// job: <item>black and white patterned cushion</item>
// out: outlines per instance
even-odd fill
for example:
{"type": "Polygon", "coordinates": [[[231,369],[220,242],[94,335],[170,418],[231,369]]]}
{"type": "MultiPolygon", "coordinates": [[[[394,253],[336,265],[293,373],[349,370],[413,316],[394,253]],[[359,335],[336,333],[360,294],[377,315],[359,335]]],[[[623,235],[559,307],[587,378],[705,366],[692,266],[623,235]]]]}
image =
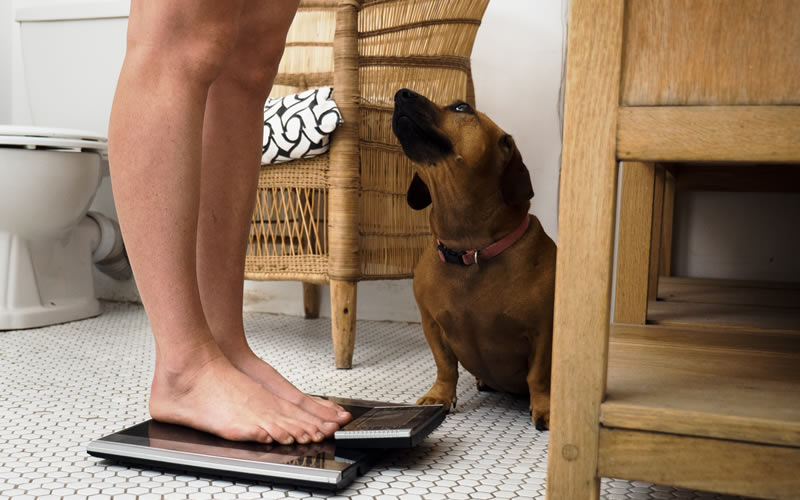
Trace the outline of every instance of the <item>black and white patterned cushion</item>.
{"type": "Polygon", "coordinates": [[[333,87],[323,87],[266,101],[264,113],[264,138],[262,152],[262,164],[276,164],[302,158],[307,158],[323,154],[328,151],[330,140],[329,136],[342,121],[341,114],[332,97],[333,87]]]}

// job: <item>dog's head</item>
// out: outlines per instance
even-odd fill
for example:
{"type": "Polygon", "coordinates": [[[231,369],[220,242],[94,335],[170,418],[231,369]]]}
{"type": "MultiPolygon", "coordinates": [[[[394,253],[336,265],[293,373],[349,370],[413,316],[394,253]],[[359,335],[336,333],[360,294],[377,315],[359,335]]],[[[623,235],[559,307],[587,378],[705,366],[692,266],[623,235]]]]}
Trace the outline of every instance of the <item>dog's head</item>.
{"type": "Polygon", "coordinates": [[[431,196],[423,177],[429,179],[437,175],[437,169],[449,168],[474,183],[483,183],[490,188],[496,185],[505,203],[514,206],[527,202],[534,196],[529,173],[511,136],[507,134],[484,114],[476,111],[466,102],[458,101],[446,106],[438,106],[425,97],[407,89],[401,89],[395,95],[395,106],[392,123],[393,131],[399,140],[406,155],[417,164],[422,175],[415,174],[408,191],[407,200],[412,208],[421,210],[431,203],[431,196]]]}

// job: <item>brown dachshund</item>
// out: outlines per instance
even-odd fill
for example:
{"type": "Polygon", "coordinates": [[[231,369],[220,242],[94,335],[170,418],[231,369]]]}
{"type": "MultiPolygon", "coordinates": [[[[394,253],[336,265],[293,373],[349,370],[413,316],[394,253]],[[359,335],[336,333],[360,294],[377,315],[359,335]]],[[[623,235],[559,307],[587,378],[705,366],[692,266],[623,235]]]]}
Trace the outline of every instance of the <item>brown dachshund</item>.
{"type": "Polygon", "coordinates": [[[529,395],[532,420],[539,431],[548,428],[556,247],[535,216],[528,214],[533,191],[528,171],[512,138],[486,116],[460,100],[443,108],[407,88],[396,92],[392,125],[405,153],[418,167],[407,193],[408,205],[418,210],[432,204],[430,223],[437,242],[425,250],[416,268],[413,285],[425,335],[437,365],[437,379],[426,395],[419,399],[418,404],[444,404],[448,409],[455,404],[459,362],[478,379],[478,388],[529,395]]]}

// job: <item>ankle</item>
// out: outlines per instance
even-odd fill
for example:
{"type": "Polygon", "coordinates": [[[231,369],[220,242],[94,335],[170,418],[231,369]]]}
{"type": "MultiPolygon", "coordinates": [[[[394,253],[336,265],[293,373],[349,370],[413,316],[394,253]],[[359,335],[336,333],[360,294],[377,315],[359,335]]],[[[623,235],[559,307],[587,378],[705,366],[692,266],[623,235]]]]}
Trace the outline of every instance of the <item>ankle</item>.
{"type": "Polygon", "coordinates": [[[238,368],[241,368],[255,361],[260,361],[260,359],[252,350],[246,342],[244,344],[230,345],[220,345],[220,349],[225,356],[232,364],[238,368]]]}
{"type": "MultiPolygon", "coordinates": [[[[217,333],[217,329],[214,336],[216,344],[219,349],[230,362],[236,366],[242,363],[248,362],[257,357],[250,347],[243,333],[240,335],[230,335],[223,336],[217,333]]],[[[228,332],[233,330],[222,330],[228,332]]]]}
{"type": "Polygon", "coordinates": [[[160,375],[172,379],[180,378],[194,375],[205,366],[216,359],[223,357],[225,356],[213,339],[191,347],[173,346],[157,348],[156,359],[156,377],[160,375]]]}

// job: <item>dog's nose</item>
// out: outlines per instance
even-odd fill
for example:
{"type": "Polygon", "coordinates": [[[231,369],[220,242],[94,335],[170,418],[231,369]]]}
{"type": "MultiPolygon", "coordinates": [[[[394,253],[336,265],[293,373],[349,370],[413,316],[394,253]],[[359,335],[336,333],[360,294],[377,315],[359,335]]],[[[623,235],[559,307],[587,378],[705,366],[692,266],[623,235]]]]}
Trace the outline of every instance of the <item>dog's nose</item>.
{"type": "Polygon", "coordinates": [[[420,97],[420,94],[406,88],[404,88],[397,91],[395,95],[395,102],[396,104],[401,102],[406,101],[412,100],[420,97]]]}

